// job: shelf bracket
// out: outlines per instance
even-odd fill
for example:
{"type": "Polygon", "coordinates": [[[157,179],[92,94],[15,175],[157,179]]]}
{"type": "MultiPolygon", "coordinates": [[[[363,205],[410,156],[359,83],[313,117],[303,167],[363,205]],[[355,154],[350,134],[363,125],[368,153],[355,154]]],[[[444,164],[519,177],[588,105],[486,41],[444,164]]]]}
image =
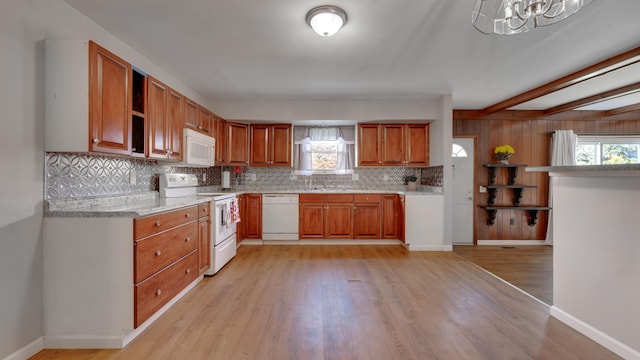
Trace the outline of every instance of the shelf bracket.
{"type": "Polygon", "coordinates": [[[497,189],[495,188],[489,188],[487,189],[488,193],[488,204],[489,206],[493,206],[495,202],[497,195],[497,189]]]}
{"type": "Polygon", "coordinates": [[[508,168],[507,168],[509,175],[508,181],[508,185],[514,185],[518,174],[518,167],[510,167],[508,168]]]}
{"type": "Polygon", "coordinates": [[[489,175],[488,180],[488,185],[492,185],[495,183],[496,177],[496,168],[494,167],[488,167],[488,171],[489,175]]]}
{"type": "Polygon", "coordinates": [[[536,225],[538,217],[538,210],[527,210],[529,214],[528,224],[529,226],[533,226],[536,225]]]}
{"type": "Polygon", "coordinates": [[[513,198],[513,205],[518,207],[521,202],[523,195],[523,188],[513,188],[514,197],[513,198]]]}
{"type": "Polygon", "coordinates": [[[497,212],[497,210],[493,209],[486,209],[487,214],[488,216],[487,221],[487,225],[490,226],[494,224],[496,218],[497,212]]]}

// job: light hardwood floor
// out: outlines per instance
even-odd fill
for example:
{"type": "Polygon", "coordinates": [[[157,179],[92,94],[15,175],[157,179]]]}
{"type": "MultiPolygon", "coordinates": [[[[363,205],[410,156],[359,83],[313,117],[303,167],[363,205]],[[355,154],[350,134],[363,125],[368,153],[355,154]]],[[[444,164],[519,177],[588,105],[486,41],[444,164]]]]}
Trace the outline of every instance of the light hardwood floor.
{"type": "Polygon", "coordinates": [[[44,350],[33,359],[342,359],[615,359],[615,355],[550,316],[548,307],[509,286],[452,252],[409,252],[400,246],[241,246],[237,257],[215,276],[203,281],[127,347],[121,350],[44,350]]]}
{"type": "Polygon", "coordinates": [[[553,246],[480,246],[454,245],[454,252],[531,295],[549,305],[553,305],[553,246]]]}

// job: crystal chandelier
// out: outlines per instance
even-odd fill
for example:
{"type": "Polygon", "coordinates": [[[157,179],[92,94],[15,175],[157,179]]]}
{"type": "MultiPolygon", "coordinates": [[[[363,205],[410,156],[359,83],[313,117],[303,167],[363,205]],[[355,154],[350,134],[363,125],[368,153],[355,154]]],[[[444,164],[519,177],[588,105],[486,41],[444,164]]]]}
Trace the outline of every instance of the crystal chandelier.
{"type": "Polygon", "coordinates": [[[476,0],[472,15],[472,22],[476,29],[483,33],[490,34],[494,33],[504,35],[519,34],[533,29],[537,27],[550,25],[558,22],[578,12],[584,6],[596,0],[476,0]]]}

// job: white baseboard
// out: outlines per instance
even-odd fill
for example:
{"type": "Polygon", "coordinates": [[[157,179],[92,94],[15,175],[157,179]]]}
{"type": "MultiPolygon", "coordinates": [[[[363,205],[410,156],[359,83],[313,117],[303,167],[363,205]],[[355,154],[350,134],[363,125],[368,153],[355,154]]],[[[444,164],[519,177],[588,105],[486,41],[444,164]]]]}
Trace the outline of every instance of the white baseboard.
{"type": "Polygon", "coordinates": [[[42,337],[40,337],[27,345],[4,358],[3,360],[26,360],[39,352],[44,349],[44,341],[42,337]]]}
{"type": "Polygon", "coordinates": [[[518,245],[546,245],[544,240],[478,240],[476,245],[500,245],[498,246],[505,245],[509,246],[518,245]]]}
{"type": "Polygon", "coordinates": [[[406,246],[409,251],[453,251],[453,246],[451,245],[417,245],[407,244],[406,246]]]}
{"type": "Polygon", "coordinates": [[[107,349],[118,349],[124,347],[139,335],[193,288],[203,279],[203,275],[201,275],[186,287],[172,299],[137,328],[129,331],[122,335],[89,336],[85,335],[64,335],[58,336],[54,335],[48,336],[44,335],[44,349],[90,349],[94,348],[107,349]]]}
{"type": "Polygon", "coordinates": [[[640,360],[640,351],[633,349],[610,336],[562,310],[554,306],[550,307],[550,315],[573,328],[584,335],[618,355],[627,360],[640,360]]]}

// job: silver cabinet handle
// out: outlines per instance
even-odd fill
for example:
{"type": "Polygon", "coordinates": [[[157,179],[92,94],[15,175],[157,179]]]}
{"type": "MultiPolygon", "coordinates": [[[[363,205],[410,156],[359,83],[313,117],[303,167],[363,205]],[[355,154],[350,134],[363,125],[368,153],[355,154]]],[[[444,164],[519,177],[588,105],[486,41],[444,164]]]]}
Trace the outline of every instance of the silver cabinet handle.
{"type": "Polygon", "coordinates": [[[155,225],[159,227],[160,225],[161,227],[161,223],[158,219],[158,221],[156,221],[155,225]]]}
{"type": "Polygon", "coordinates": [[[186,274],[190,274],[191,270],[190,269],[186,269],[186,274]]]}
{"type": "Polygon", "coordinates": [[[156,295],[158,296],[161,295],[162,292],[161,289],[159,289],[156,291],[156,295]]]}
{"type": "Polygon", "coordinates": [[[98,138],[94,138],[93,141],[94,144],[98,144],[100,140],[98,138]]]}
{"type": "Polygon", "coordinates": [[[186,218],[190,218],[191,216],[191,214],[190,213],[186,213],[185,216],[186,218]]]}
{"type": "Polygon", "coordinates": [[[190,240],[190,237],[186,237],[185,240],[185,242],[190,242],[191,238],[190,240]]]}
{"type": "Polygon", "coordinates": [[[155,252],[156,256],[160,256],[162,254],[160,250],[158,250],[155,252]]]}

